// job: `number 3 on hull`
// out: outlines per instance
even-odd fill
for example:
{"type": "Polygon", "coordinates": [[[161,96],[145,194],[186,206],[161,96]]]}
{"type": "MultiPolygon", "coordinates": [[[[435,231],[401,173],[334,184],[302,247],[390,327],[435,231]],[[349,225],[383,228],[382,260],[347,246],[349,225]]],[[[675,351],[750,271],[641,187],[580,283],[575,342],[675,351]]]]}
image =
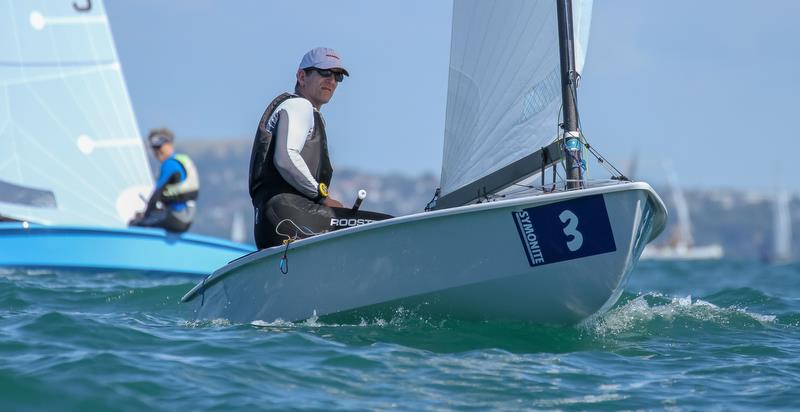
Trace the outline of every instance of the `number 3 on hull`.
{"type": "Polygon", "coordinates": [[[616,251],[617,250],[610,224],[605,202],[602,195],[594,195],[512,212],[520,238],[530,266],[538,266],[616,251]]]}
{"type": "Polygon", "coordinates": [[[581,233],[576,230],[578,225],[578,217],[574,213],[569,210],[564,210],[559,216],[560,220],[568,225],[563,230],[567,236],[572,236],[572,239],[567,242],[567,245],[570,251],[576,251],[583,245],[583,237],[581,233]]]}

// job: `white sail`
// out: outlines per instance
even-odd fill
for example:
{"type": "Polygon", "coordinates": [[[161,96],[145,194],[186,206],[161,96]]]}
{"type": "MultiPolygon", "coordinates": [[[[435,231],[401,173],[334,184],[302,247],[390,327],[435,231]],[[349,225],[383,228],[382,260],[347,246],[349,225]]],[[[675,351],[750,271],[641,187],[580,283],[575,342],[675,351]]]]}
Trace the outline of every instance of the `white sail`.
{"type": "Polygon", "coordinates": [[[667,172],[667,176],[670,187],[678,221],[676,230],[673,241],[676,247],[681,248],[686,248],[692,246],[694,242],[692,234],[692,227],[688,204],[685,198],[676,174],[672,169],[670,164],[668,163],[664,165],[667,172]]]}
{"type": "Polygon", "coordinates": [[[661,246],[650,244],[644,250],[641,257],[642,260],[673,260],[677,261],[700,260],[714,260],[721,259],[724,255],[724,247],[720,244],[695,245],[688,203],[685,198],[676,174],[672,168],[671,162],[667,161],[663,164],[672,196],[677,217],[677,225],[673,230],[666,244],[661,246]]]}
{"type": "MultiPolygon", "coordinates": [[[[560,66],[556,1],[498,0],[455,0],[454,5],[441,186],[444,195],[504,167],[550,143],[558,134],[558,121],[561,104],[560,66]]],[[[581,70],[585,56],[591,17],[592,0],[573,1],[573,16],[577,70],[581,70]]]]}
{"type": "Polygon", "coordinates": [[[3,1],[0,5],[0,94],[0,216],[46,224],[65,224],[122,226],[143,203],[138,194],[150,190],[152,183],[148,162],[131,105],[102,1],[94,0],[89,3],[55,0],[3,1]],[[88,10],[79,10],[80,5],[89,6],[88,10]]]}
{"type": "Polygon", "coordinates": [[[790,211],[789,212],[790,197],[788,192],[784,191],[780,191],[775,200],[774,240],[774,255],[773,259],[779,261],[788,261],[791,256],[791,239],[792,233],[790,211]]]}
{"type": "Polygon", "coordinates": [[[246,241],[246,227],[243,214],[238,211],[234,213],[231,225],[230,239],[235,242],[242,243],[246,241]]]}
{"type": "Polygon", "coordinates": [[[574,32],[575,62],[576,69],[579,74],[583,72],[588,45],[591,23],[593,0],[572,0],[572,11],[574,24],[573,28],[574,32]]]}

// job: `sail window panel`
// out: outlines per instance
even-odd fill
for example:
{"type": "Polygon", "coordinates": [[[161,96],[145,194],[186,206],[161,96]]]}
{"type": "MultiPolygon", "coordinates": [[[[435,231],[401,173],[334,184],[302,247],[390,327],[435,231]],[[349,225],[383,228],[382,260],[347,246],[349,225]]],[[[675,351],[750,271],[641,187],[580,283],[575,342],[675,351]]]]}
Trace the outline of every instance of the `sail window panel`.
{"type": "Polygon", "coordinates": [[[17,185],[0,180],[0,202],[10,203],[43,208],[56,208],[56,203],[55,196],[51,191],[17,185]]]}

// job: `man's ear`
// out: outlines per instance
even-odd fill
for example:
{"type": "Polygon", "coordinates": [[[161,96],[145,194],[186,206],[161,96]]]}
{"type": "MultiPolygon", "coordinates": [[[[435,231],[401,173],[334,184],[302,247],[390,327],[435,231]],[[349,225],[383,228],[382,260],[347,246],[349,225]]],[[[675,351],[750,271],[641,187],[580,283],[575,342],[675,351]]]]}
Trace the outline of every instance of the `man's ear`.
{"type": "Polygon", "coordinates": [[[305,70],[301,69],[298,69],[296,76],[297,80],[301,87],[304,86],[305,78],[306,74],[305,70]]]}

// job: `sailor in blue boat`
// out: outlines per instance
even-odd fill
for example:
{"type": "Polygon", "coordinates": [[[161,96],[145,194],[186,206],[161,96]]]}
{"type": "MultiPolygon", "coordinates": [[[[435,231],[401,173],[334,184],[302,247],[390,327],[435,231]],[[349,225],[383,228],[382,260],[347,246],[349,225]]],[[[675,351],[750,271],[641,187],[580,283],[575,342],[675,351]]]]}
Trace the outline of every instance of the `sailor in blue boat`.
{"type": "Polygon", "coordinates": [[[295,75],[296,80],[294,93],[284,93],[276,97],[267,107],[259,123],[252,150],[249,174],[249,189],[254,208],[254,235],[257,247],[261,249],[282,244],[282,240],[306,237],[342,227],[341,222],[365,223],[390,217],[383,214],[359,211],[343,207],[342,203],[329,197],[329,188],[333,173],[333,168],[329,157],[325,122],[320,112],[321,107],[330,101],[339,85],[349,73],[343,64],[340,54],[329,48],[318,47],[311,50],[303,56],[295,75]]]}
{"type": "Polygon", "coordinates": [[[129,226],[160,227],[173,232],[186,232],[189,228],[195,215],[195,201],[198,197],[199,187],[199,177],[195,165],[187,155],[176,153],[173,145],[174,141],[174,132],[164,128],[150,130],[148,140],[156,158],[161,162],[160,171],[155,188],[148,202],[144,212],[137,213],[136,217],[129,222],[129,226]]]}

